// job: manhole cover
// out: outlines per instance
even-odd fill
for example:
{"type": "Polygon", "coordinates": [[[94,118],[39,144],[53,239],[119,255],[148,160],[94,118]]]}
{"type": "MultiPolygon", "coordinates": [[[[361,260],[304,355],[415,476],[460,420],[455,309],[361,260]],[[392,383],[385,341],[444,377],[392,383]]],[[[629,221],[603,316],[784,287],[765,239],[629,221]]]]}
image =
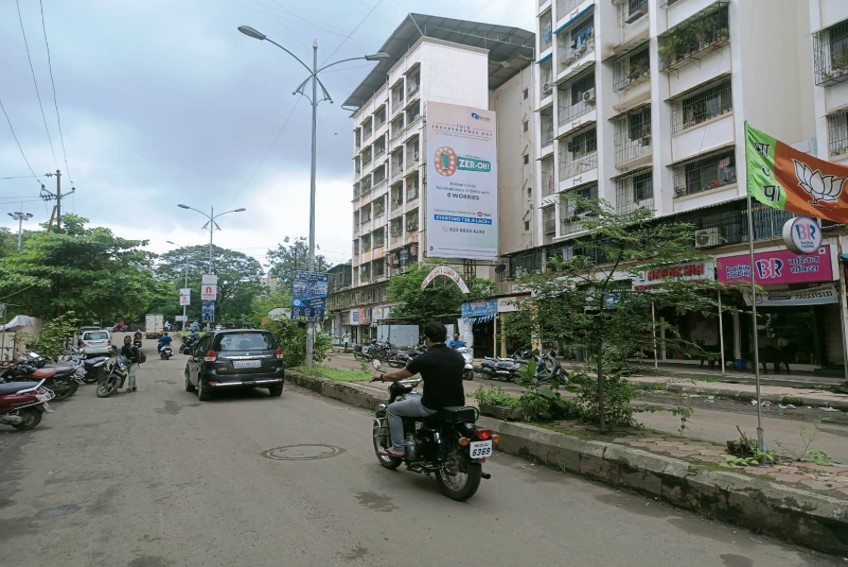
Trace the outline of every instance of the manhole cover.
{"type": "Polygon", "coordinates": [[[37,513],[37,517],[45,518],[52,517],[68,515],[73,513],[79,510],[79,507],[77,505],[69,504],[42,510],[37,513]]]}
{"type": "Polygon", "coordinates": [[[280,447],[264,451],[262,455],[270,459],[277,460],[312,460],[332,457],[343,453],[345,449],[329,445],[300,444],[302,445],[296,445],[280,447]]]}

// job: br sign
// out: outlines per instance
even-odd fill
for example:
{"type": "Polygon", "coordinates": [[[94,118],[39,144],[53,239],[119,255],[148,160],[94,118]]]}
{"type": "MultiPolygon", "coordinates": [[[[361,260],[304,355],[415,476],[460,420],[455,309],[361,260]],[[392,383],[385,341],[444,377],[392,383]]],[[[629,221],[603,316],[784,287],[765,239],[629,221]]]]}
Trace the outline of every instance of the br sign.
{"type": "Polygon", "coordinates": [[[783,239],[788,249],[798,254],[810,254],[817,253],[822,243],[822,232],[820,227],[815,219],[808,217],[795,217],[785,222],[783,229],[783,239]]]}

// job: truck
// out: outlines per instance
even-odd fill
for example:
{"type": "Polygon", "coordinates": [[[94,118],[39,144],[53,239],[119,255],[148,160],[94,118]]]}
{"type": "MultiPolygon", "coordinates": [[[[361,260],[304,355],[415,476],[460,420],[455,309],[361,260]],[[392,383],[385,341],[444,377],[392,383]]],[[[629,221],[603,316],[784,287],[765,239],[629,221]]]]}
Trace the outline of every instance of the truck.
{"type": "Polygon", "coordinates": [[[145,314],[145,338],[151,339],[161,337],[164,331],[164,314],[145,314]]]}

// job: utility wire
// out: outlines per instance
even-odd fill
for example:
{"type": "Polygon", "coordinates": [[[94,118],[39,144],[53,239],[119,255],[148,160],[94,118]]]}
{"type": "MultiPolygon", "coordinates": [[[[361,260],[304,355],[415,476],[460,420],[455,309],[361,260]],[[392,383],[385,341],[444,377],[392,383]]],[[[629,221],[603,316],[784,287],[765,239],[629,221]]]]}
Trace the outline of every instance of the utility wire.
{"type": "Polygon", "coordinates": [[[51,150],[56,168],[59,169],[53,144],[46,118],[41,97],[38,87],[27,39],[26,36],[21,13],[19,0],[15,0],[16,2],[19,21],[24,42],[28,60],[40,109],[51,150]]]}
{"type": "Polygon", "coordinates": [[[35,175],[25,175],[23,176],[12,176],[0,177],[0,180],[9,180],[26,179],[38,177],[35,175]]]}
{"type": "Polygon", "coordinates": [[[50,77],[57,122],[64,162],[69,181],[73,183],[67,159],[66,151],[57,98],[54,77],[52,69],[52,61],[46,28],[43,5],[43,0],[39,0],[40,9],[43,34],[46,48],[49,73],[50,77]]]}
{"type": "Polygon", "coordinates": [[[14,139],[16,142],[22,157],[24,160],[33,177],[35,177],[40,183],[41,181],[38,176],[34,171],[29,162],[23,150],[20,142],[16,134],[11,121],[8,114],[5,109],[2,103],[2,99],[0,99],[0,107],[6,119],[14,139]]]}
{"type": "Polygon", "coordinates": [[[359,22],[336,47],[325,59],[322,65],[327,63],[327,62],[347,41],[371,15],[380,5],[385,0],[378,0],[374,5],[359,22]]]}

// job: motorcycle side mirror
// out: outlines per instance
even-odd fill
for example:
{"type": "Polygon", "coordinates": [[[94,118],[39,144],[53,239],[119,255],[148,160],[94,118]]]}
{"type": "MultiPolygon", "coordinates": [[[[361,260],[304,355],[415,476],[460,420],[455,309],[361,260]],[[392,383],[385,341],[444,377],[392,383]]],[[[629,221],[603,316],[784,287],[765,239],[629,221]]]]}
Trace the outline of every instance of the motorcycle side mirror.
{"type": "Polygon", "coordinates": [[[372,359],[371,363],[374,369],[379,371],[383,367],[382,362],[378,359],[372,359]]]}

